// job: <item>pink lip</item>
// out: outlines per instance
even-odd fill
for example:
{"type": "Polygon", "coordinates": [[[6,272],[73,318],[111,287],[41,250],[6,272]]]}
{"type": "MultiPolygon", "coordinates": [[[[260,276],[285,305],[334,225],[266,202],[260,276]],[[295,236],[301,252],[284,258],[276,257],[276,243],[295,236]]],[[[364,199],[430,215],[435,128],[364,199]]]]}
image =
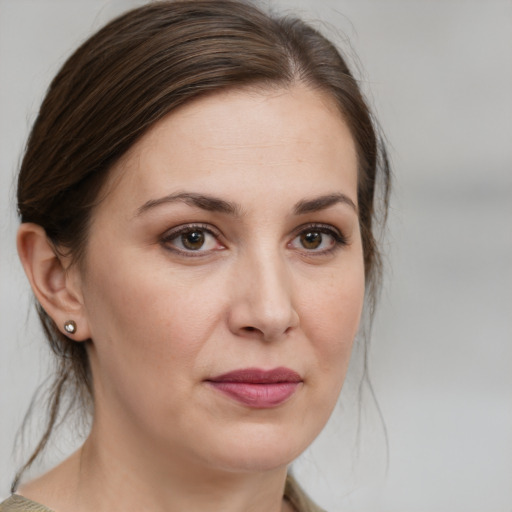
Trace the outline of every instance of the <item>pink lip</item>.
{"type": "Polygon", "coordinates": [[[261,409],[275,407],[283,403],[293,395],[302,381],[300,375],[294,371],[284,367],[280,367],[270,370],[263,370],[255,368],[250,368],[232,371],[222,375],[207,379],[207,381],[211,386],[241,403],[249,407],[261,409]]]}

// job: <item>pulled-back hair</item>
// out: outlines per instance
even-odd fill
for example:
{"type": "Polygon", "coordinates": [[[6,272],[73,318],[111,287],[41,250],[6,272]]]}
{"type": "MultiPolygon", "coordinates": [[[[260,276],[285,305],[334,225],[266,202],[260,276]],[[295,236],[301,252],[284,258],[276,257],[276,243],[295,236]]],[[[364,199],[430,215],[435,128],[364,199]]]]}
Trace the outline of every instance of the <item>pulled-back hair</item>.
{"type": "MultiPolygon", "coordinates": [[[[339,51],[318,31],[296,18],[268,15],[249,3],[233,0],[182,0],[154,2],[128,12],[110,22],[79,47],[65,63],[50,85],[30,135],[19,174],[17,200],[21,222],[31,222],[42,226],[56,251],[69,253],[74,263],[80,265],[86,250],[91,215],[112,166],[158,121],[178,107],[200,96],[222,90],[250,86],[266,88],[287,88],[299,83],[328,95],[335,102],[353,137],[358,154],[358,203],[368,298],[374,300],[380,273],[380,261],[372,226],[378,200],[386,207],[389,189],[389,166],[371,114],[356,82],[339,51]],[[380,196],[376,197],[376,182],[381,183],[380,196]]],[[[83,409],[93,404],[91,376],[85,344],[73,342],[62,333],[38,303],[37,309],[49,343],[58,360],[45,433],[23,470],[27,468],[44,448],[57,421],[65,396],[83,409]]]]}

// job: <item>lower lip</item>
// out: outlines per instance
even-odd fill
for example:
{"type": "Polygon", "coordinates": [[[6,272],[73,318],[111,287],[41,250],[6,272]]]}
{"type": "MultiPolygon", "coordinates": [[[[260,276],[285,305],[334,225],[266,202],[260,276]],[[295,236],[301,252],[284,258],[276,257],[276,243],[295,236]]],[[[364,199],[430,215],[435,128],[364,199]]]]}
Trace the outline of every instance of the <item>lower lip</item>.
{"type": "Polygon", "coordinates": [[[259,409],[276,407],[287,401],[295,392],[301,382],[261,383],[263,384],[240,382],[220,382],[208,381],[211,386],[246,406],[259,409]]]}

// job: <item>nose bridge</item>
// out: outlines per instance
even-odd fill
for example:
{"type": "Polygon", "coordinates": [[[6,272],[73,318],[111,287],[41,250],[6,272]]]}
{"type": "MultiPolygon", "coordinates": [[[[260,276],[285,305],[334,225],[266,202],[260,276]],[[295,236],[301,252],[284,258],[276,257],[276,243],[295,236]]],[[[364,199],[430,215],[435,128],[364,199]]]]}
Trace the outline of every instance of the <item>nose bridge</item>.
{"type": "Polygon", "coordinates": [[[236,329],[241,329],[245,332],[258,330],[265,339],[273,339],[286,333],[289,329],[298,325],[298,316],[294,307],[292,282],[289,268],[283,255],[277,248],[273,248],[268,245],[262,245],[247,251],[246,255],[240,260],[240,277],[237,283],[236,302],[233,306],[236,329]]]}

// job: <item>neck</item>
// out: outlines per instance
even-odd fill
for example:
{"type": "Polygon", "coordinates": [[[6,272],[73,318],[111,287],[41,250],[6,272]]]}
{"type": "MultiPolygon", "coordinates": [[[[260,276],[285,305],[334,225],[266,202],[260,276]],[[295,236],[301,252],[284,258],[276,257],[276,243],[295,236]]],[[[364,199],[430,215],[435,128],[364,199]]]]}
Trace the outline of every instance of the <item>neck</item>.
{"type": "Polygon", "coordinates": [[[150,461],[144,460],[136,453],[119,453],[114,449],[107,449],[96,447],[90,438],[80,452],[80,484],[77,488],[77,504],[88,503],[88,508],[77,512],[121,510],[129,511],[149,510],[167,512],[181,511],[194,512],[214,511],[231,512],[281,512],[283,508],[283,495],[286,477],[286,466],[269,471],[235,472],[202,467],[196,464],[186,463],[180,458],[166,458],[165,464],[158,463],[154,458],[150,461]]]}
{"type": "Polygon", "coordinates": [[[150,447],[141,447],[134,443],[126,445],[126,439],[105,439],[97,435],[94,428],[81,449],[56,468],[37,480],[21,487],[20,494],[60,512],[105,512],[113,510],[133,511],[150,510],[157,512],[176,512],[186,510],[190,512],[278,512],[293,511],[292,507],[283,500],[283,495],[287,471],[285,466],[270,470],[233,472],[191,463],[178,454],[168,455],[157,453],[150,447]]]}

